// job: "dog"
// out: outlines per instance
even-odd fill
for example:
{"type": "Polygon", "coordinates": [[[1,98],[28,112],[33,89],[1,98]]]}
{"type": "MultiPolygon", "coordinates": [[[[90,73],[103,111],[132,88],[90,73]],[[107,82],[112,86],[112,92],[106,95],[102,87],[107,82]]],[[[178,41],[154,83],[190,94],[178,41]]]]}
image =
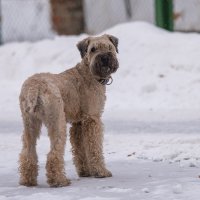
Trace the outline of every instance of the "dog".
{"type": "Polygon", "coordinates": [[[50,141],[50,151],[47,156],[46,170],[47,182],[51,187],[60,187],[69,185],[70,183],[66,176],[64,164],[64,156],[66,140],[66,124],[71,123],[70,134],[70,140],[72,147],[73,160],[76,167],[77,172],[80,177],[97,177],[95,178],[111,177],[112,173],[106,169],[103,154],[103,125],[101,119],[106,99],[105,93],[107,84],[112,80],[111,74],[117,71],[119,64],[117,57],[118,49],[118,39],[111,35],[104,34],[98,37],[89,37],[81,41],[77,44],[82,60],[74,67],[58,74],[44,73],[36,74],[28,78],[23,84],[19,98],[24,128],[22,139],[23,146],[19,158],[19,167],[20,179],[19,184],[27,186],[33,186],[37,185],[38,167],[38,160],[36,150],[36,142],[40,135],[41,125],[44,124],[47,128],[50,141]]]}

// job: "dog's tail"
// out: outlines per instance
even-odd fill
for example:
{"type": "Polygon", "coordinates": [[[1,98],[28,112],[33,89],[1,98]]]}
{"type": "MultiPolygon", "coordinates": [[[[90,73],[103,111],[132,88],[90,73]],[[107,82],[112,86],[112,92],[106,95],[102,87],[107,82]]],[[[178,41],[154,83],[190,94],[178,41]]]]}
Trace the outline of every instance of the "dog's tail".
{"type": "Polygon", "coordinates": [[[24,91],[23,89],[20,95],[20,103],[21,109],[27,113],[32,114],[36,113],[37,109],[39,104],[38,105],[39,95],[39,88],[34,86],[28,88],[24,88],[24,91]]]}
{"type": "Polygon", "coordinates": [[[30,88],[27,95],[27,102],[29,110],[29,113],[35,113],[37,109],[39,96],[39,88],[30,88]]]}

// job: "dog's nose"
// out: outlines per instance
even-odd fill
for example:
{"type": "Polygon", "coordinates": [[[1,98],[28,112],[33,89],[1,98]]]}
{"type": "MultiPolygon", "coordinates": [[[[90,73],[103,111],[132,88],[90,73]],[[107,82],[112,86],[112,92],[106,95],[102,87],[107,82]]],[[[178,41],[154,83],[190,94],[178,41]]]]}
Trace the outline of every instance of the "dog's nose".
{"type": "Polygon", "coordinates": [[[102,55],[101,57],[101,61],[103,65],[107,65],[109,61],[109,59],[107,55],[102,55]]]}

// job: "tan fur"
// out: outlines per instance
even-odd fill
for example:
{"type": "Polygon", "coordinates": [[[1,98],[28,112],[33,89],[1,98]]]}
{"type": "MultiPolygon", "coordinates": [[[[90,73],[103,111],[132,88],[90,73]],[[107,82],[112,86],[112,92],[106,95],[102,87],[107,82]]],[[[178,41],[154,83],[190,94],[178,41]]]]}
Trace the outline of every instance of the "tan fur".
{"type": "Polygon", "coordinates": [[[81,42],[78,46],[82,56],[82,61],[74,67],[59,74],[54,74],[46,73],[36,74],[26,80],[22,88],[20,96],[20,106],[24,125],[23,142],[23,146],[19,160],[20,184],[28,186],[32,186],[37,185],[38,165],[36,150],[36,141],[40,134],[41,124],[44,123],[48,130],[48,134],[51,144],[47,159],[46,169],[47,181],[50,186],[56,187],[69,185],[70,181],[66,177],[64,166],[64,155],[66,139],[66,123],[71,123],[70,138],[75,165],[79,176],[109,177],[113,175],[105,167],[102,144],[103,142],[103,127],[101,118],[106,98],[105,95],[105,86],[99,83],[97,79],[102,77],[92,73],[91,66],[95,65],[95,55],[99,52],[111,52],[114,58],[116,58],[116,44],[109,38],[113,36],[104,35],[100,37],[88,38],[81,42]],[[92,46],[98,47],[98,52],[94,53],[89,53],[92,46]]]}

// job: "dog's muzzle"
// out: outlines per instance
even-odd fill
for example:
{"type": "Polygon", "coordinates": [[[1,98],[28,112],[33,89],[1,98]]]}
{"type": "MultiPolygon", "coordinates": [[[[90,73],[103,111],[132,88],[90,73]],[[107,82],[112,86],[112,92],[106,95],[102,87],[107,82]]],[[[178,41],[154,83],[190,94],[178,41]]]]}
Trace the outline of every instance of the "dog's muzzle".
{"type": "Polygon", "coordinates": [[[101,53],[97,54],[95,58],[95,62],[93,63],[92,70],[94,74],[95,75],[99,77],[100,77],[98,81],[102,84],[105,85],[110,85],[113,81],[111,74],[117,71],[119,64],[117,59],[111,52],[107,52],[105,53],[101,53]]]}

